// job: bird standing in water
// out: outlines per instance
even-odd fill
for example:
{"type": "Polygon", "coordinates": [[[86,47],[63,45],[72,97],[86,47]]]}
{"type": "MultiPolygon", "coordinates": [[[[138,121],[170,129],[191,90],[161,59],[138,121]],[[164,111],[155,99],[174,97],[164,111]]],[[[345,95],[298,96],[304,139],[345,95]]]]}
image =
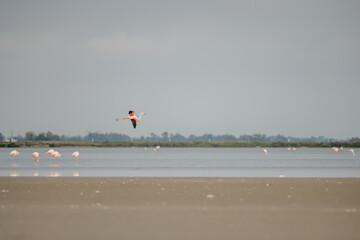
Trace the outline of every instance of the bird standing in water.
{"type": "Polygon", "coordinates": [[[116,118],[116,121],[127,119],[130,119],[134,128],[135,129],[137,125],[137,120],[140,120],[143,114],[144,115],[146,114],[143,112],[141,112],[138,118],[134,113],[134,111],[130,110],[129,113],[130,114],[126,117],[120,118],[116,118]]]}
{"type": "Polygon", "coordinates": [[[15,156],[18,156],[19,154],[20,153],[16,150],[14,150],[10,152],[9,155],[13,156],[13,164],[15,164],[15,156]]]}
{"type": "Polygon", "coordinates": [[[34,152],[32,155],[32,158],[33,156],[35,160],[35,164],[39,164],[39,153],[38,152],[34,152]]]}
{"type": "Polygon", "coordinates": [[[79,151],[74,151],[76,152],[72,153],[71,157],[72,155],[75,159],[75,165],[77,165],[77,159],[79,156],[79,151]]]}

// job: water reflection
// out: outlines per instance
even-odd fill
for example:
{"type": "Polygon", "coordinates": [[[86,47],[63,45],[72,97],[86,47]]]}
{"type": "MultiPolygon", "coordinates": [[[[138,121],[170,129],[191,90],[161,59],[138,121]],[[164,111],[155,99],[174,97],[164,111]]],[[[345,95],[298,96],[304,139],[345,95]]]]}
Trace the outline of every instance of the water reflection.
{"type": "Polygon", "coordinates": [[[50,172],[45,175],[48,177],[60,177],[61,175],[62,174],[58,171],[56,172],[50,172]]]}
{"type": "MultiPolygon", "coordinates": [[[[325,149],[307,149],[299,148],[295,151],[291,148],[269,148],[267,156],[262,152],[262,148],[244,149],[224,149],[220,148],[208,149],[174,149],[147,147],[148,148],[128,149],[122,148],[82,149],[82,162],[77,163],[71,155],[76,150],[69,148],[58,149],[63,153],[64,159],[56,164],[47,158],[38,165],[30,155],[35,151],[34,147],[21,149],[21,154],[15,158],[16,165],[9,161],[8,149],[0,149],[0,176],[32,176],[36,177],[41,176],[58,177],[68,176],[72,177],[103,176],[174,176],[179,177],[183,176],[224,177],[278,177],[282,175],[289,177],[360,177],[360,158],[359,149],[354,149],[354,154],[347,149],[334,154],[331,148],[325,149]]],[[[45,150],[40,148],[36,152],[44,155],[45,150]]]]}
{"type": "Polygon", "coordinates": [[[10,171],[9,176],[13,177],[17,177],[20,176],[19,172],[11,172],[10,171]]]}

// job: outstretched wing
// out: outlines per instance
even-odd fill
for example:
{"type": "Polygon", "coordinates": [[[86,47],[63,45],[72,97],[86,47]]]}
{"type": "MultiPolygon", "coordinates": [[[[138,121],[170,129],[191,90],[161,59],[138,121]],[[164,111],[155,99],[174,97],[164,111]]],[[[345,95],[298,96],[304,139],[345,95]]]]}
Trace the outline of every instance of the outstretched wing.
{"type": "Polygon", "coordinates": [[[135,119],[131,119],[132,124],[134,128],[135,129],[137,125],[137,120],[135,119]]]}

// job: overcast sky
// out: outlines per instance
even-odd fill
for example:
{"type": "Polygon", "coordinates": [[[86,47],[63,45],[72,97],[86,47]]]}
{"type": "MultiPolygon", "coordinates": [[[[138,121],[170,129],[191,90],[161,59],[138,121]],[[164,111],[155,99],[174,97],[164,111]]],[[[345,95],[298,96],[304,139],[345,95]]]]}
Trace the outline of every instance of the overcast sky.
{"type": "Polygon", "coordinates": [[[57,134],[84,135],[88,132],[116,132],[135,137],[163,132],[201,135],[205,133],[238,135],[258,133],[270,135],[282,134],[298,137],[323,136],[341,138],[360,136],[360,1],[318,1],[314,0],[254,1],[169,1],[132,0],[126,1],[32,1],[0,1],[0,132],[7,136],[11,134],[23,134],[27,131],[42,132],[51,131],[57,134]],[[148,113],[140,121],[137,129],[133,131],[130,121],[115,122],[115,118],[126,116],[129,109],[148,113]]]}

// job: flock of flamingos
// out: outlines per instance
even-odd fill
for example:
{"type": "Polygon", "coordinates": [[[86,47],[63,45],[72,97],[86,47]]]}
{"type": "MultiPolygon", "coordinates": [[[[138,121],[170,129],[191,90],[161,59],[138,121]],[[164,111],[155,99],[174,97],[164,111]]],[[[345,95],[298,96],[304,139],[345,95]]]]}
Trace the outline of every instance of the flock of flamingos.
{"type": "MultiPolygon", "coordinates": [[[[61,155],[58,151],[54,151],[54,149],[51,149],[44,153],[50,155],[50,160],[52,164],[52,158],[54,159],[54,163],[56,166],[56,159],[60,157],[61,157],[61,155]]],[[[16,150],[14,150],[9,153],[13,158],[13,164],[15,164],[15,156],[18,156],[20,153],[16,150]]],[[[39,156],[40,156],[38,152],[34,152],[32,155],[32,156],[35,160],[35,164],[39,164],[39,156]]],[[[75,158],[75,165],[77,165],[77,160],[80,155],[79,151],[76,151],[72,153],[71,156],[75,158]]],[[[156,146],[153,150],[154,154],[160,149],[160,146],[156,146]]],[[[146,151],[147,149],[145,146],[144,150],[146,151]]]]}
{"type": "MultiPolygon", "coordinates": [[[[54,163],[56,166],[56,159],[62,156],[61,155],[58,151],[56,151],[52,150],[54,149],[50,149],[50,150],[45,153],[48,154],[49,154],[51,162],[52,162],[52,158],[54,159],[54,163]]],[[[13,164],[15,164],[15,156],[18,156],[20,153],[16,150],[14,150],[10,152],[9,155],[13,156],[13,164]]],[[[39,154],[38,152],[34,152],[32,155],[32,158],[33,156],[35,160],[35,164],[39,164],[39,154]]],[[[77,166],[77,160],[80,154],[79,151],[75,151],[71,156],[73,156],[75,159],[75,163],[77,166]]]]}
{"type": "MultiPolygon", "coordinates": [[[[339,148],[337,147],[332,147],[332,151],[335,153],[338,153],[339,152],[339,148]]],[[[355,152],[354,149],[349,149],[349,153],[353,155],[354,156],[355,156],[355,152]]],[[[296,148],[294,147],[292,148],[288,147],[287,150],[290,151],[296,151],[296,148]]],[[[265,147],[263,150],[263,153],[266,155],[268,155],[268,151],[265,147]]],[[[341,146],[340,149],[340,151],[343,151],[344,150],[343,146],[341,146]]]]}
{"type": "MultiPolygon", "coordinates": [[[[52,162],[52,158],[54,159],[54,163],[56,166],[56,159],[62,156],[61,155],[58,151],[56,151],[52,150],[54,149],[51,149],[45,153],[50,155],[50,159],[52,162]]],[[[9,153],[13,158],[13,164],[15,164],[15,156],[18,156],[20,153],[16,150],[14,150],[9,153]]],[[[39,154],[38,152],[34,152],[32,155],[32,158],[33,156],[35,160],[35,164],[39,164],[39,154]]],[[[71,156],[75,158],[75,163],[77,166],[77,160],[80,154],[79,151],[74,151],[71,156]]],[[[335,147],[332,147],[332,150],[334,153],[338,153],[339,152],[339,148],[335,147]]],[[[347,151],[353,155],[355,155],[355,153],[354,149],[350,149],[347,151]]],[[[153,150],[155,154],[157,150],[160,149],[160,146],[156,146],[153,150]]],[[[268,155],[268,151],[265,147],[262,152],[266,155],[268,155]]],[[[296,148],[289,148],[291,147],[287,148],[288,151],[296,151],[296,148]]],[[[340,147],[340,151],[343,151],[343,147],[340,147]]],[[[144,148],[144,150],[147,150],[147,148],[144,148]]]]}
{"type": "MultiPolygon", "coordinates": [[[[54,149],[50,149],[50,150],[45,153],[49,155],[50,155],[50,163],[54,165],[52,166],[56,166],[56,160],[62,155],[57,151],[52,150],[54,149]]],[[[34,158],[36,166],[37,165],[39,165],[39,153],[35,151],[32,155],[33,159],[34,158]]],[[[20,153],[16,150],[14,150],[9,153],[13,158],[13,165],[15,165],[15,157],[19,155],[20,153]]],[[[80,155],[79,151],[75,151],[70,155],[75,158],[75,165],[77,165],[77,160],[80,155]]],[[[58,177],[62,175],[58,172],[50,172],[45,176],[58,177]]],[[[343,151],[345,149],[342,147],[338,148],[336,147],[332,147],[332,151],[337,154],[339,151],[343,151]]],[[[156,146],[153,150],[154,155],[160,148],[160,146],[156,146]]],[[[355,152],[354,149],[348,149],[349,153],[355,156],[355,152]]],[[[9,176],[19,176],[19,173],[15,172],[13,172],[9,174],[11,175],[9,176]]],[[[290,148],[290,147],[286,149],[289,151],[295,151],[298,150],[294,147],[290,148]]],[[[265,155],[268,155],[268,149],[264,148],[262,150],[265,155]]],[[[79,171],[78,173],[77,171],[73,173],[73,176],[79,176],[79,171]]],[[[32,176],[38,176],[39,172],[35,172],[32,176]]],[[[146,151],[148,150],[145,146],[144,150],[146,151]]]]}

